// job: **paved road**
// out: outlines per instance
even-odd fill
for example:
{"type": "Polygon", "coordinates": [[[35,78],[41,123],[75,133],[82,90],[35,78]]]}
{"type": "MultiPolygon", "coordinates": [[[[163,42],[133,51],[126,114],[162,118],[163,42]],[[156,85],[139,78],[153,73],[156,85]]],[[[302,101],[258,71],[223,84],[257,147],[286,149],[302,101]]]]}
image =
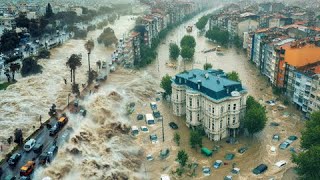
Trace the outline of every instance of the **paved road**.
{"type": "MultiPolygon", "coordinates": [[[[71,128],[68,128],[68,124],[65,125],[63,129],[61,129],[57,135],[52,137],[53,136],[49,136],[49,130],[44,126],[35,137],[36,141],[42,143],[44,146],[42,152],[45,152],[53,145],[55,138],[59,147],[62,144],[68,139],[70,134],[72,130],[71,128]]],[[[17,178],[20,177],[20,169],[26,162],[32,160],[34,157],[36,160],[36,169],[38,165],[39,167],[38,158],[41,153],[37,154],[32,151],[28,152],[24,151],[22,146],[16,152],[16,153],[20,153],[22,156],[20,160],[18,162],[16,166],[12,167],[9,166],[7,162],[6,162],[0,166],[4,170],[4,174],[2,175],[0,179],[2,180],[8,175],[16,176],[17,178]]],[[[52,125],[56,123],[57,122],[55,118],[51,118],[53,119],[50,119],[50,124],[52,125]]]]}

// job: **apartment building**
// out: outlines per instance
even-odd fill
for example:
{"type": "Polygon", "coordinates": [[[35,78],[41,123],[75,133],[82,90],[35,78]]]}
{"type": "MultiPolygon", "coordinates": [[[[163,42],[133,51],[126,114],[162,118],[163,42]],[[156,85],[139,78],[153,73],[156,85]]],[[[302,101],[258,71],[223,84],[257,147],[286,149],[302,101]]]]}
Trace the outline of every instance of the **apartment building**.
{"type": "Polygon", "coordinates": [[[226,78],[225,73],[221,70],[204,70],[194,69],[176,75],[172,84],[172,94],[171,98],[173,107],[173,113],[178,116],[182,116],[186,115],[186,126],[191,127],[202,126],[204,129],[209,139],[214,141],[218,141],[229,136],[235,136],[240,126],[241,121],[244,116],[246,104],[247,92],[240,82],[232,81],[226,78]]]}

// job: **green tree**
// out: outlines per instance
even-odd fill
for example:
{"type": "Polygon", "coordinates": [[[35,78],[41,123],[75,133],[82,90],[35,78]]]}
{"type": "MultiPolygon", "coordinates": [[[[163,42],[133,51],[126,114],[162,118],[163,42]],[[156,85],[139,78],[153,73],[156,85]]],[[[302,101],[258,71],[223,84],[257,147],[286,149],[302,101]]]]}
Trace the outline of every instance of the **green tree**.
{"type": "Polygon", "coordinates": [[[229,80],[240,82],[239,75],[236,71],[231,71],[233,72],[230,72],[226,74],[228,79],[231,79],[229,80]]]}
{"type": "Polygon", "coordinates": [[[219,29],[220,28],[214,27],[212,29],[207,31],[205,35],[205,37],[213,41],[215,41],[224,46],[226,46],[228,44],[229,40],[229,35],[228,31],[224,31],[219,29]]]}
{"type": "Polygon", "coordinates": [[[71,68],[70,69],[71,77],[71,83],[73,80],[73,85],[77,84],[75,82],[75,73],[76,69],[82,65],[81,60],[82,59],[81,54],[72,54],[66,63],[67,67],[71,68]]]}
{"type": "Polygon", "coordinates": [[[172,91],[172,87],[171,86],[172,82],[171,79],[172,77],[167,74],[164,76],[163,75],[160,85],[160,87],[164,89],[166,94],[167,95],[171,95],[172,91]]]}
{"type": "Polygon", "coordinates": [[[20,41],[18,34],[14,31],[16,30],[9,30],[5,29],[0,39],[0,51],[3,52],[9,51],[14,49],[19,43],[19,39],[20,41]]]}
{"type": "Polygon", "coordinates": [[[186,35],[181,39],[180,43],[180,47],[188,47],[194,49],[196,45],[196,42],[194,37],[190,35],[186,35]]]}
{"type": "Polygon", "coordinates": [[[302,147],[308,149],[313,146],[320,146],[320,111],[319,111],[312,113],[309,121],[306,122],[306,128],[302,131],[301,144],[302,147]]]}
{"type": "Polygon", "coordinates": [[[25,15],[21,14],[16,18],[15,17],[16,27],[25,28],[29,28],[29,25],[30,21],[25,15]]]}
{"type": "Polygon", "coordinates": [[[203,66],[204,70],[207,70],[212,68],[212,64],[209,63],[205,63],[203,66]]]}
{"type": "Polygon", "coordinates": [[[38,65],[37,60],[36,61],[33,57],[29,57],[25,59],[22,62],[21,74],[23,77],[34,74],[41,73],[42,71],[42,66],[38,65]]]}
{"type": "Polygon", "coordinates": [[[20,68],[20,64],[18,63],[11,63],[9,67],[12,74],[12,81],[15,81],[15,72],[19,70],[20,68]]]}
{"type": "Polygon", "coordinates": [[[300,153],[299,155],[294,155],[293,153],[293,159],[292,157],[293,162],[297,164],[297,171],[301,178],[301,179],[310,180],[315,180],[319,179],[320,175],[319,166],[320,168],[320,147],[318,144],[317,146],[313,146],[309,149],[305,151],[300,153]]]}
{"type": "Polygon", "coordinates": [[[195,49],[187,46],[183,46],[181,50],[181,57],[184,59],[192,59],[194,55],[195,51],[195,49]]]}
{"type": "Polygon", "coordinates": [[[264,107],[253,99],[253,103],[252,101],[252,98],[250,96],[247,100],[247,104],[249,104],[246,108],[246,112],[245,117],[243,122],[244,126],[248,131],[250,135],[254,135],[253,134],[261,131],[265,127],[267,119],[266,115],[266,111],[264,107]]]}
{"type": "Polygon", "coordinates": [[[105,28],[104,30],[97,39],[99,44],[103,43],[106,47],[111,45],[113,44],[117,44],[118,40],[115,35],[114,30],[109,27],[105,28]]]}
{"type": "Polygon", "coordinates": [[[177,145],[179,146],[180,144],[180,137],[179,133],[175,132],[174,136],[174,140],[177,145]]]}
{"type": "Polygon", "coordinates": [[[242,48],[243,43],[241,39],[237,34],[234,38],[233,43],[235,46],[235,47],[240,49],[241,48],[242,48]]]}
{"type": "Polygon", "coordinates": [[[190,144],[192,148],[196,148],[198,144],[199,147],[202,147],[202,136],[200,132],[195,130],[191,130],[193,131],[190,131],[190,144]]]}
{"type": "Polygon", "coordinates": [[[170,54],[170,58],[176,60],[177,60],[178,56],[179,58],[180,53],[180,49],[177,44],[173,43],[170,43],[169,50],[170,54]]]}
{"type": "Polygon", "coordinates": [[[199,19],[195,25],[196,25],[196,26],[199,30],[203,30],[205,27],[208,21],[209,17],[210,16],[207,15],[203,16],[199,19]]]}
{"type": "Polygon", "coordinates": [[[40,49],[42,50],[39,50],[38,54],[38,58],[47,59],[49,59],[51,54],[49,50],[45,49],[40,49]]]}
{"type": "Polygon", "coordinates": [[[181,167],[184,167],[186,164],[188,160],[188,155],[184,150],[180,150],[177,155],[177,158],[176,159],[179,163],[181,167]]]}
{"type": "Polygon", "coordinates": [[[49,18],[53,17],[54,13],[53,14],[52,8],[50,3],[49,2],[46,8],[46,10],[45,17],[49,18]]]}
{"type": "Polygon", "coordinates": [[[320,135],[320,111],[318,111],[311,114],[310,120],[306,122],[306,124],[305,128],[302,132],[301,143],[301,147],[306,149],[305,151],[300,153],[297,155],[293,154],[292,158],[293,162],[297,164],[297,171],[298,173],[301,177],[301,179],[307,179],[305,180],[314,179],[318,179],[318,177],[320,177],[319,169],[320,165],[320,139],[319,141],[320,135]]]}

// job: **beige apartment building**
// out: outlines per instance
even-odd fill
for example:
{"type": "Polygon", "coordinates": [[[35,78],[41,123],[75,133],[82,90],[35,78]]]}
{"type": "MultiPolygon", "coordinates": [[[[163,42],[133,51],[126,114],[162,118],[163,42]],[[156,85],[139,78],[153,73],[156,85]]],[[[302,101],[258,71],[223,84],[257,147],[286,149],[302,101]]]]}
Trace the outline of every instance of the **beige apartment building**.
{"type": "Polygon", "coordinates": [[[172,94],[171,98],[173,107],[173,113],[178,116],[182,116],[186,115],[186,125],[191,128],[202,125],[209,139],[214,141],[218,141],[229,136],[235,136],[240,126],[241,121],[244,116],[246,104],[247,92],[240,82],[232,81],[226,78],[225,73],[221,70],[205,70],[193,69],[193,70],[177,74],[173,80],[172,87],[172,94]]]}

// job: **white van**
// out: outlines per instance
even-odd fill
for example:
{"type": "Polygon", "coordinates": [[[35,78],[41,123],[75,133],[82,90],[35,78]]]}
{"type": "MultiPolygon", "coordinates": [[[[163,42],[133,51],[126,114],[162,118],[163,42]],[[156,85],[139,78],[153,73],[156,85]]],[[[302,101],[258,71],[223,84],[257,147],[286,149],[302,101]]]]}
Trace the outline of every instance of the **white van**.
{"type": "Polygon", "coordinates": [[[34,139],[30,139],[30,140],[26,142],[24,146],[24,150],[28,152],[35,146],[36,142],[36,140],[34,139]]]}
{"type": "Polygon", "coordinates": [[[169,175],[166,174],[162,174],[161,176],[161,180],[170,180],[170,179],[169,175]]]}
{"type": "Polygon", "coordinates": [[[131,132],[133,136],[135,136],[139,134],[139,130],[137,126],[132,126],[131,128],[131,132]]]}
{"type": "Polygon", "coordinates": [[[147,125],[151,125],[155,124],[155,122],[154,118],[152,114],[147,114],[146,113],[145,118],[147,125]]]}

